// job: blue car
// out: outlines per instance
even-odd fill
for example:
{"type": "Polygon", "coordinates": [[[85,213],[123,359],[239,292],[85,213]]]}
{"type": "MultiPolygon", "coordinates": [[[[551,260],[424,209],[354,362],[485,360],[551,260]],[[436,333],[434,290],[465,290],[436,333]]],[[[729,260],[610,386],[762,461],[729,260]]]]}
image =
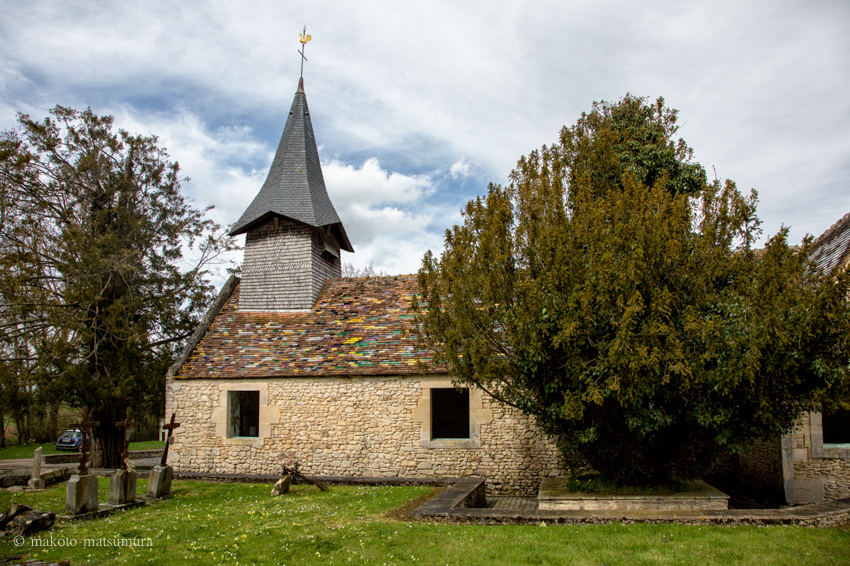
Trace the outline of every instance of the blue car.
{"type": "Polygon", "coordinates": [[[56,450],[66,450],[77,451],[80,449],[82,442],[82,432],[79,430],[65,430],[56,443],[56,450]]]}

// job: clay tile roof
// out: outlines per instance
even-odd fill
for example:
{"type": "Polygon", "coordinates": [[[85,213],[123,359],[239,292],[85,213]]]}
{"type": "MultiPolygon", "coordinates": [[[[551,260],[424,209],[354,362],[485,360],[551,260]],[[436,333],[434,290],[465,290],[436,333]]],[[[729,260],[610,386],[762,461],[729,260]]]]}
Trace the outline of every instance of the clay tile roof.
{"type": "Polygon", "coordinates": [[[850,213],[848,213],[814,241],[810,256],[823,271],[828,273],[837,267],[846,266],[850,259],[850,213]]]}
{"type": "Polygon", "coordinates": [[[177,378],[242,378],[446,373],[445,369],[430,365],[432,351],[420,350],[409,307],[417,288],[416,277],[410,275],[362,279],[336,279],[327,281],[314,308],[307,313],[272,313],[240,312],[239,307],[239,285],[235,284],[212,322],[187,355],[183,364],[172,373],[177,378]]]}

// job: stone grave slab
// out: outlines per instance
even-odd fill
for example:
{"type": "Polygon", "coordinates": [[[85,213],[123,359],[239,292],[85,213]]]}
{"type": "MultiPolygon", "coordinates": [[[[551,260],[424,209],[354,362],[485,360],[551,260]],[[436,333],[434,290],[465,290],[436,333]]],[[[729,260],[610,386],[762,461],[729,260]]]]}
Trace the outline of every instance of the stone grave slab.
{"type": "Polygon", "coordinates": [[[641,510],[666,511],[724,510],[728,509],[728,495],[700,480],[690,483],[685,491],[658,495],[603,495],[592,493],[570,491],[566,488],[569,478],[563,477],[543,478],[538,494],[538,509],[543,510],[625,511],[641,510]]]}

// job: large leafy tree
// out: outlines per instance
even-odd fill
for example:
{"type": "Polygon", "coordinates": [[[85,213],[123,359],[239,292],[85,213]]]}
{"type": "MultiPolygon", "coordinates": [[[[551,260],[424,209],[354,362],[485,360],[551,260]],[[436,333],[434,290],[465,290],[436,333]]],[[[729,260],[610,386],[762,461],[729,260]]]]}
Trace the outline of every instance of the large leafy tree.
{"type": "Polygon", "coordinates": [[[847,389],[850,330],[847,275],[818,273],[807,261],[808,239],[801,248],[788,246],[786,229],[769,239],[763,251],[752,248],[760,233],[755,194],[743,196],[732,182],[705,184],[703,169],[691,161],[691,151],[676,135],[675,112],[630,96],[617,103],[599,103],[573,127],[562,129],[559,143],[521,158],[507,187],[491,185],[486,195],[469,202],[463,212],[464,223],[447,231],[442,256],[426,254],[419,276],[421,290],[419,319],[437,362],[449,365],[457,383],[480,387],[497,399],[535,417],[540,427],[558,442],[571,466],[589,464],[606,478],[622,484],[655,484],[698,477],[722,454],[743,449],[755,439],[786,433],[803,410],[825,406],[847,389]]]}
{"type": "Polygon", "coordinates": [[[4,132],[0,141],[0,190],[2,236],[0,240],[0,359],[8,383],[21,370],[37,380],[39,392],[87,410],[101,424],[95,431],[94,466],[117,467],[124,438],[115,426],[129,406],[138,414],[162,412],[164,376],[177,347],[192,331],[213,294],[205,266],[233,244],[201,210],[195,210],[180,192],[179,165],[171,162],[156,138],[113,130],[113,118],[56,106],[42,122],[20,114],[18,130],[4,132]]]}

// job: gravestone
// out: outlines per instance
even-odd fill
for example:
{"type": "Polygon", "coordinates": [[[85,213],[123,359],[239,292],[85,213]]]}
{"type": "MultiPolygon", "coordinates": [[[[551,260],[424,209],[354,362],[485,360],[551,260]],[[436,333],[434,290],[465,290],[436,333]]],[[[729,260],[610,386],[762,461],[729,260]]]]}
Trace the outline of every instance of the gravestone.
{"type": "Polygon", "coordinates": [[[109,495],[109,503],[113,505],[121,505],[135,502],[136,494],[137,474],[128,470],[117,470],[110,478],[109,495]]]}
{"type": "Polygon", "coordinates": [[[45,482],[41,477],[42,455],[43,447],[39,447],[35,449],[33,460],[33,467],[32,476],[28,483],[28,489],[38,489],[40,490],[45,488],[45,482]]]}
{"type": "Polygon", "coordinates": [[[174,441],[173,433],[175,429],[179,427],[181,423],[176,422],[176,414],[172,412],[170,423],[162,426],[163,429],[167,430],[166,444],[161,459],[160,465],[153,468],[149,477],[148,486],[146,497],[150,499],[157,499],[169,495],[173,476],[173,469],[167,463],[169,447],[174,441]]]}
{"type": "Polygon", "coordinates": [[[54,525],[56,516],[54,512],[50,511],[42,511],[31,509],[14,517],[5,527],[6,534],[10,536],[30,536],[37,532],[48,529],[54,525]]]}
{"type": "Polygon", "coordinates": [[[175,429],[179,427],[181,423],[175,422],[176,414],[172,413],[171,419],[169,424],[161,426],[162,428],[167,430],[167,434],[165,447],[161,459],[160,466],[164,467],[167,466],[167,459],[169,450],[169,446],[174,442],[172,436],[175,429]]]}
{"type": "Polygon", "coordinates": [[[0,531],[4,531],[7,524],[17,516],[28,511],[32,510],[32,507],[22,504],[13,503],[6,511],[0,514],[0,531]]]}
{"type": "Polygon", "coordinates": [[[69,480],[66,487],[66,509],[69,515],[77,515],[98,510],[98,480],[97,476],[92,474],[78,475],[74,474],[69,480]]]}
{"type": "Polygon", "coordinates": [[[155,466],[150,472],[146,497],[150,499],[157,499],[169,495],[174,472],[170,466],[155,466]]]}
{"type": "Polygon", "coordinates": [[[80,423],[70,425],[81,430],[83,437],[82,437],[79,473],[71,477],[66,485],[66,509],[69,515],[77,515],[98,510],[98,480],[96,475],[88,474],[86,458],[89,445],[89,434],[93,427],[99,426],[99,422],[90,421],[88,417],[88,411],[84,411],[83,416],[80,423]]]}
{"type": "Polygon", "coordinates": [[[124,448],[122,456],[122,465],[121,469],[114,473],[110,479],[109,498],[109,503],[113,505],[121,505],[135,502],[136,498],[136,492],[137,476],[136,472],[131,470],[131,466],[129,463],[129,447],[130,429],[138,423],[132,420],[131,413],[129,406],[126,411],[126,417],[124,421],[116,423],[117,428],[124,430],[124,448]]]}

